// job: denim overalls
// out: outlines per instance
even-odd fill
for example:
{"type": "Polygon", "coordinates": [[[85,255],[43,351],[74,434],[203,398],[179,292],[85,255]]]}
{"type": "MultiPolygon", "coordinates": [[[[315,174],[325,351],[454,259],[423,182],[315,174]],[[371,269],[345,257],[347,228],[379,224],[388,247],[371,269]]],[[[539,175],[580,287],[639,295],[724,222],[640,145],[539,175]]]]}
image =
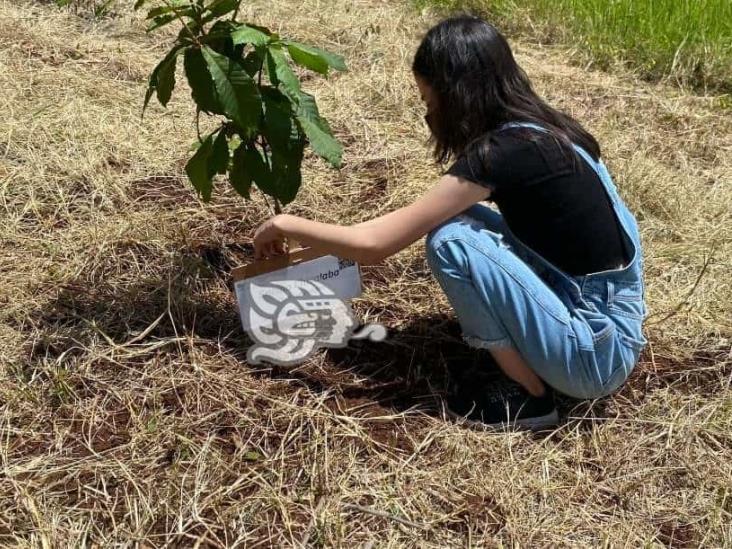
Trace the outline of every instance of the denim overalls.
{"type": "MultiPolygon", "coordinates": [[[[637,363],[641,352],[647,342],[642,333],[642,323],[647,314],[643,273],[643,255],[637,222],[620,197],[610,175],[602,161],[596,162],[584,149],[575,145],[575,149],[597,173],[605,188],[632,251],[632,259],[627,266],[580,276],[572,276],[555,267],[515,237],[498,212],[482,204],[477,204],[432,230],[426,239],[428,263],[456,312],[466,343],[481,348],[512,346],[518,350],[537,375],[558,391],[577,398],[597,398],[613,392],[624,382],[637,363]]],[[[504,126],[528,126],[544,132],[542,127],[526,123],[512,123],[504,126]]]]}

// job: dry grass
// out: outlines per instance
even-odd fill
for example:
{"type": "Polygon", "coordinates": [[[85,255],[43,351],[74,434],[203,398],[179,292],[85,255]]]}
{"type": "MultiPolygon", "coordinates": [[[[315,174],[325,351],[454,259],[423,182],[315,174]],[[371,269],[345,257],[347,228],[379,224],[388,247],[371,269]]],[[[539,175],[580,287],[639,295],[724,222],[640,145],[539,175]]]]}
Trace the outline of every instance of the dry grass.
{"type": "MultiPolygon", "coordinates": [[[[355,305],[361,318],[390,326],[390,340],[321,354],[296,370],[255,369],[244,362],[247,341],[239,326],[227,271],[248,256],[251,229],[267,215],[260,198],[247,205],[230,193],[203,207],[184,180],[182,164],[194,135],[188,95],[180,89],[168,110],[152,109],[143,122],[139,117],[146,76],[165,45],[128,14],[94,23],[30,1],[0,0],[0,105],[0,360],[0,544],[28,547],[114,546],[421,546],[732,546],[732,397],[730,393],[732,206],[732,120],[708,99],[568,66],[561,50],[516,49],[542,94],[586,123],[600,139],[623,196],[638,215],[647,252],[651,344],[633,378],[620,393],[598,402],[562,402],[563,423],[550,435],[473,432],[442,420],[435,410],[445,382],[445,362],[466,356],[448,306],[428,272],[421,248],[416,246],[365,272],[367,292],[355,305]]],[[[395,1],[257,1],[246,4],[249,15],[268,25],[281,20],[287,33],[345,53],[351,72],[309,83],[346,146],[345,167],[338,173],[312,157],[307,160],[306,187],[294,211],[327,221],[355,222],[406,203],[430,186],[439,173],[429,160],[418,97],[410,81],[409,62],[420,35],[433,19],[395,1]]]]}

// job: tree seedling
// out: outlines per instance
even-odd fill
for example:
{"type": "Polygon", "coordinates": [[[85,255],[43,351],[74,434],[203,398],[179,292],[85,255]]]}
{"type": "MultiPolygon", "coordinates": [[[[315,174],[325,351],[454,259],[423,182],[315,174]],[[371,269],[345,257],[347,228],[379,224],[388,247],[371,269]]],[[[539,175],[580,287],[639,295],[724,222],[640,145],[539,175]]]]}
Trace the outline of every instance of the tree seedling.
{"type": "Polygon", "coordinates": [[[186,174],[204,202],[211,200],[214,176],[228,174],[228,180],[238,194],[249,199],[252,185],[274,199],[275,213],[280,213],[281,207],[293,201],[302,185],[301,166],[305,147],[309,144],[312,150],[335,168],[341,165],[342,149],[326,120],[320,115],[314,96],[304,92],[291,62],[327,77],[330,69],[345,71],[346,65],[342,57],[319,48],[284,38],[262,26],[237,21],[241,0],[137,0],[134,9],[147,8],[148,32],[177,22],[181,27],[173,46],[151,73],[142,113],[154,95],[164,108],[169,102],[176,83],[176,67],[181,59],[195,105],[197,128],[201,114],[218,118],[221,124],[208,135],[200,136],[197,149],[186,165],[186,174]]]}

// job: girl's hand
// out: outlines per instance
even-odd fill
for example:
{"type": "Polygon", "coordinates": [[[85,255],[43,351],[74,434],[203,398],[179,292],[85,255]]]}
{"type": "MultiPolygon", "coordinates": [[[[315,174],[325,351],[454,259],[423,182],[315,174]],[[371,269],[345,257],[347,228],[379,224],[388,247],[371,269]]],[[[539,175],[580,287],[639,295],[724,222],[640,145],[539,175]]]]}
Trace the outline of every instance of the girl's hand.
{"type": "Polygon", "coordinates": [[[255,259],[269,258],[286,252],[286,248],[285,241],[286,235],[282,232],[281,225],[282,220],[285,216],[282,214],[275,216],[264,222],[257,228],[253,237],[253,243],[255,255],[255,259]]]}

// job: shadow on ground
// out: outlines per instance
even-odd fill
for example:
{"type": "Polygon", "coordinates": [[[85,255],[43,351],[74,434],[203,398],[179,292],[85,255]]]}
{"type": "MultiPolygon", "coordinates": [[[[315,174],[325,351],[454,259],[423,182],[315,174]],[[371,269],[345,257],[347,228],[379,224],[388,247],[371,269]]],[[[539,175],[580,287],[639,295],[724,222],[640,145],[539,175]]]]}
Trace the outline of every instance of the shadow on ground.
{"type": "MultiPolygon", "coordinates": [[[[165,270],[131,284],[109,283],[89,284],[82,280],[64,284],[52,299],[25,319],[24,329],[29,332],[26,369],[43,360],[82,357],[92,345],[114,342],[118,346],[143,333],[145,341],[184,335],[210,342],[203,352],[225,352],[244,362],[251,341],[242,331],[228,273],[241,255],[249,250],[223,250],[214,246],[200,246],[177,255],[165,270]]],[[[382,415],[414,410],[437,416],[441,415],[442,401],[454,376],[469,367],[495,371],[496,366],[488,352],[471,349],[461,341],[458,323],[447,312],[412,319],[400,325],[389,327],[387,339],[382,342],[352,340],[347,347],[321,351],[299,366],[250,365],[250,374],[291,382],[317,393],[330,393],[338,410],[346,413],[357,408],[382,415]]],[[[644,357],[625,388],[612,397],[590,402],[558,396],[560,415],[589,428],[596,420],[623,415],[622,400],[638,403],[654,390],[674,382],[681,372],[693,372],[679,388],[685,391],[701,391],[719,375],[704,362],[704,370],[694,365],[663,365],[662,370],[648,373],[648,357],[644,357]]]]}

